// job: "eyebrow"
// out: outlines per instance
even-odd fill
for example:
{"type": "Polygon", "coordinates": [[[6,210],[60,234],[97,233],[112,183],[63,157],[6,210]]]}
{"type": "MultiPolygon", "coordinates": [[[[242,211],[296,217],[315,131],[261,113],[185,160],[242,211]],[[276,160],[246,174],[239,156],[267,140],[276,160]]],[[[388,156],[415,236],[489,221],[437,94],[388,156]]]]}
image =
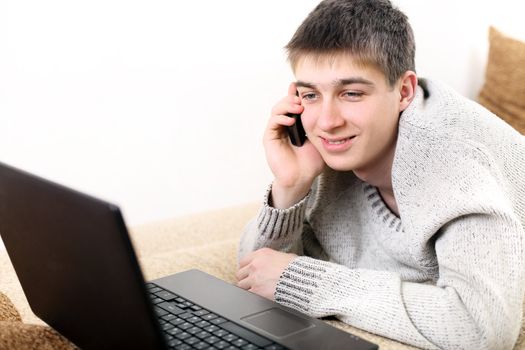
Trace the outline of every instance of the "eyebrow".
{"type": "MultiPolygon", "coordinates": [[[[371,81],[360,77],[349,77],[351,78],[338,79],[333,81],[332,84],[334,86],[342,86],[354,84],[363,84],[371,86],[372,86],[376,85],[371,81]]],[[[297,87],[304,87],[314,89],[316,88],[316,84],[299,80],[295,83],[297,87]]]]}

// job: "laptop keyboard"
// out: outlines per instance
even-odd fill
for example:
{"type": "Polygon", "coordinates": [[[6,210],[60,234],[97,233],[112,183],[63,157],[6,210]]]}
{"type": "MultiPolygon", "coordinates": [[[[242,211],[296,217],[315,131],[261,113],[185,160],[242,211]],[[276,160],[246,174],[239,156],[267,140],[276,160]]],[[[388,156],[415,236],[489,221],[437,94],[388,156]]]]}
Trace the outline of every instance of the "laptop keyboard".
{"type": "Polygon", "coordinates": [[[170,292],[153,283],[147,283],[146,286],[160,322],[161,327],[166,337],[169,349],[183,350],[190,349],[248,350],[282,350],[286,348],[276,343],[234,323],[181,297],[170,292]]]}

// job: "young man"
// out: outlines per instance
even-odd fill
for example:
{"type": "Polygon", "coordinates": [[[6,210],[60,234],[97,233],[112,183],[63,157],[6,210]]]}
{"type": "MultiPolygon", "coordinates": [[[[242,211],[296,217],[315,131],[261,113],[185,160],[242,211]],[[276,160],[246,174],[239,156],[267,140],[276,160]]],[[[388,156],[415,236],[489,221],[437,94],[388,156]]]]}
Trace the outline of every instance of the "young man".
{"type": "Polygon", "coordinates": [[[510,349],[516,341],[521,325],[524,290],[525,144],[523,136],[482,107],[438,83],[417,78],[414,66],[414,38],[406,16],[385,0],[327,0],[320,3],[298,29],[287,47],[292,68],[297,80],[290,85],[288,95],[273,107],[264,138],[267,161],[275,177],[257,217],[247,227],[240,243],[238,279],[239,286],[315,317],[333,315],[353,326],[423,348],[464,349],[510,349]],[[291,145],[285,128],[295,122],[286,113],[300,113],[308,139],[301,148],[291,145]]]}

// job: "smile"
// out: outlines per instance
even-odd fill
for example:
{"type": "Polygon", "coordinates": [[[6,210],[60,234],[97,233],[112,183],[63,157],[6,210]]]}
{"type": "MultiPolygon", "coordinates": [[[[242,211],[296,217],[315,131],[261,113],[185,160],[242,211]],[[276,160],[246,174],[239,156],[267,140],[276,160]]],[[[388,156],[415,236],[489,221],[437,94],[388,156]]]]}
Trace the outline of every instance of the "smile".
{"type": "Polygon", "coordinates": [[[353,136],[341,139],[329,139],[321,137],[322,142],[324,147],[327,151],[334,152],[338,152],[345,151],[350,148],[356,135],[353,136]]]}
{"type": "Polygon", "coordinates": [[[326,140],[327,142],[328,143],[332,145],[337,145],[345,143],[348,139],[349,140],[349,138],[347,139],[340,140],[338,141],[334,141],[326,140]]]}

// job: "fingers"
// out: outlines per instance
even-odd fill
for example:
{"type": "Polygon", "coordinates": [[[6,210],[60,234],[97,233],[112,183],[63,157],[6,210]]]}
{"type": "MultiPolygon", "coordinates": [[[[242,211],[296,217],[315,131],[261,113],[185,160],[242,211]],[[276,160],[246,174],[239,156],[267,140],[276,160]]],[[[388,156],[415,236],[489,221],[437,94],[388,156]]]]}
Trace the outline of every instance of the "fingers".
{"type": "Polygon", "coordinates": [[[295,82],[294,82],[290,83],[290,84],[288,88],[288,95],[295,96],[296,96],[297,92],[297,88],[295,82]]]}
{"type": "Polygon", "coordinates": [[[239,282],[237,286],[246,286],[250,283],[247,281],[250,274],[254,267],[254,261],[258,256],[266,254],[270,254],[274,250],[267,248],[263,248],[252,252],[243,257],[239,262],[239,268],[236,273],[236,277],[239,282]]]}
{"type": "Polygon", "coordinates": [[[252,251],[244,256],[239,260],[239,268],[241,269],[247,265],[253,260],[253,256],[255,252],[256,251],[252,251]]]}
{"type": "Polygon", "coordinates": [[[287,96],[277,103],[272,110],[272,116],[281,115],[285,115],[289,113],[300,114],[304,109],[301,105],[301,99],[297,95],[297,90],[296,85],[293,81],[288,88],[288,92],[287,96]]]}
{"type": "Polygon", "coordinates": [[[298,97],[292,96],[287,96],[275,105],[271,113],[272,117],[280,115],[285,116],[289,113],[296,114],[301,114],[305,108],[299,104],[298,97]]]}
{"type": "Polygon", "coordinates": [[[267,135],[267,139],[284,139],[287,135],[286,130],[282,127],[291,126],[296,122],[295,118],[291,118],[286,115],[290,113],[295,114],[301,114],[304,109],[299,103],[299,99],[295,96],[287,96],[274,106],[272,110],[272,114],[268,121],[267,130],[269,132],[267,135]]]}
{"type": "Polygon", "coordinates": [[[287,116],[283,115],[275,115],[269,120],[268,124],[268,128],[273,131],[281,130],[283,126],[289,126],[294,125],[296,121],[295,118],[291,118],[287,116]]]}
{"type": "Polygon", "coordinates": [[[249,279],[247,278],[238,281],[236,285],[241,288],[246,290],[250,290],[252,286],[252,285],[249,279]]]}
{"type": "Polygon", "coordinates": [[[245,279],[249,274],[249,270],[250,266],[248,265],[245,266],[240,268],[239,269],[236,274],[236,277],[238,281],[245,279]]]}
{"type": "Polygon", "coordinates": [[[297,256],[294,254],[279,252],[269,248],[262,248],[249,254],[240,261],[241,268],[237,271],[236,276],[238,280],[237,286],[244,289],[260,295],[269,299],[273,299],[278,281],[287,265],[297,256]]]}
{"type": "Polygon", "coordinates": [[[249,280],[250,270],[250,266],[247,262],[248,260],[246,256],[245,261],[243,266],[243,260],[241,260],[240,265],[241,266],[237,272],[236,275],[237,282],[237,286],[243,289],[248,290],[251,288],[252,284],[250,278],[249,280]]]}

